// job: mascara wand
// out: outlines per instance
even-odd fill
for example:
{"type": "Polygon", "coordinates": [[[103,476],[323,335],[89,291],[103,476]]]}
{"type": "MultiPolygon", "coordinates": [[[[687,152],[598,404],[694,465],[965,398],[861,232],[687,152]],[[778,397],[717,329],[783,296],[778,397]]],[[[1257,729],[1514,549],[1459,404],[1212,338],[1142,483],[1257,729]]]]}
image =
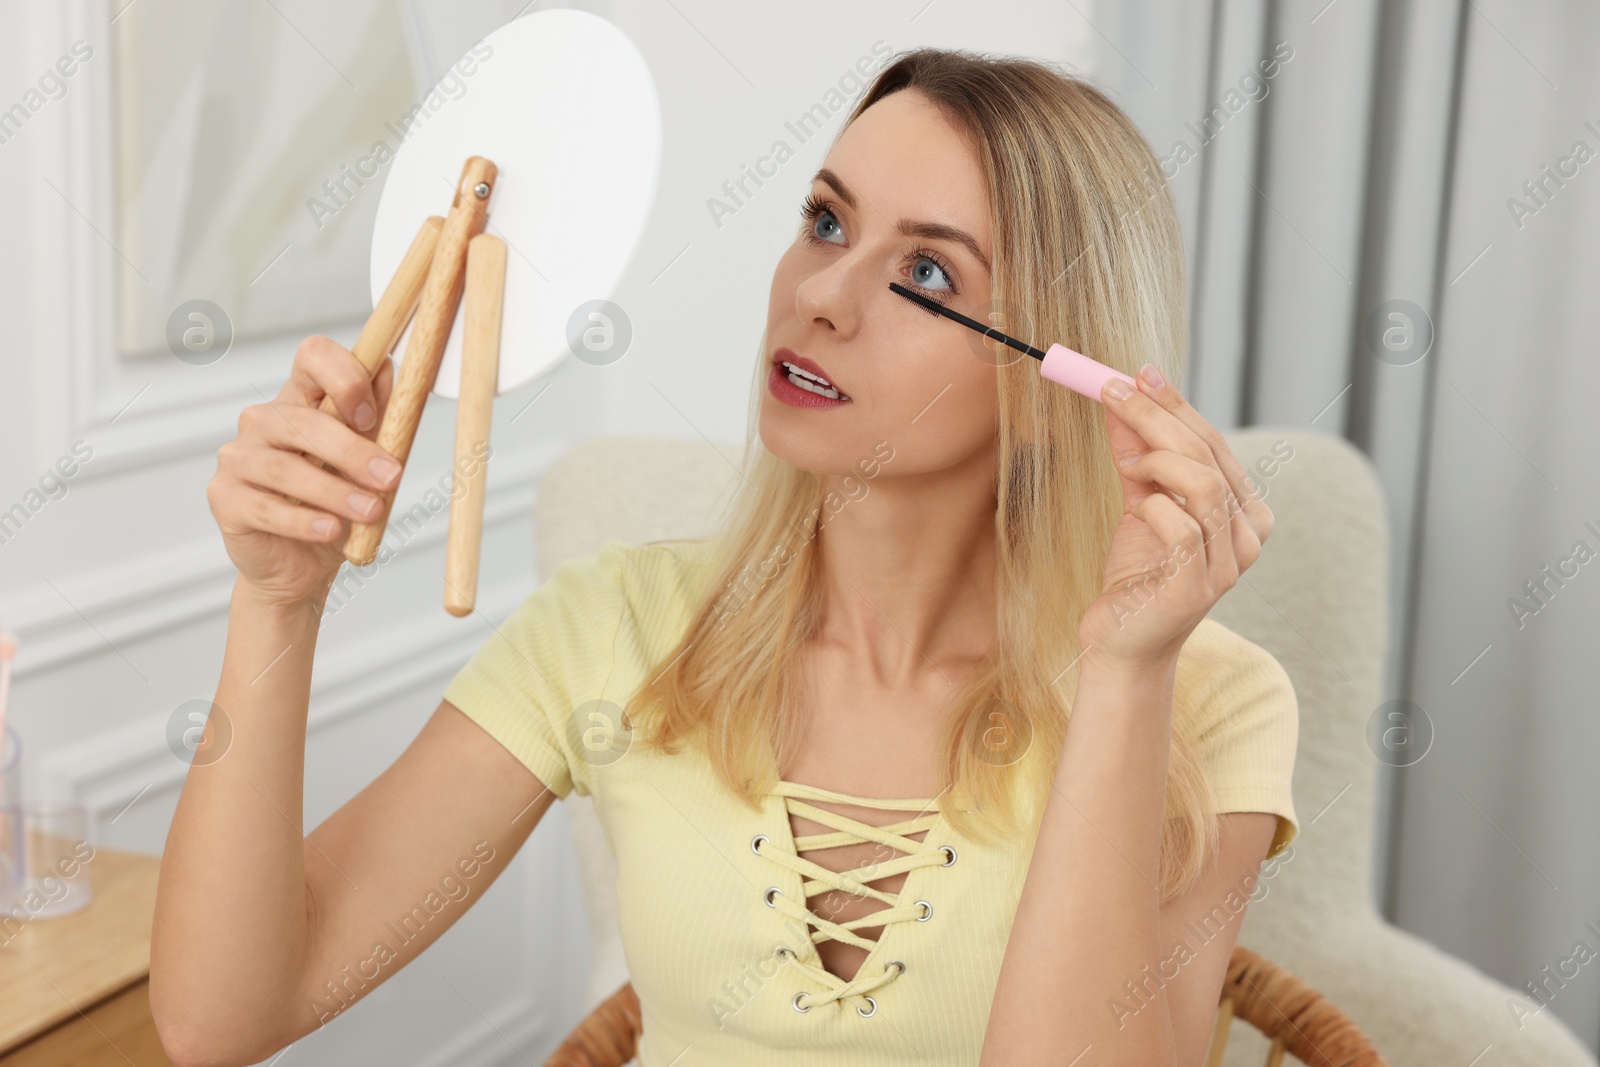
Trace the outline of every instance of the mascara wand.
{"type": "Polygon", "coordinates": [[[896,293],[938,314],[951,319],[991,339],[1039,360],[1041,377],[1069,388],[1097,402],[1105,382],[1114,377],[1136,385],[1132,377],[1058,343],[1052,344],[1046,352],[997,330],[912,291],[897,283],[890,283],[889,288],[896,293]]]}

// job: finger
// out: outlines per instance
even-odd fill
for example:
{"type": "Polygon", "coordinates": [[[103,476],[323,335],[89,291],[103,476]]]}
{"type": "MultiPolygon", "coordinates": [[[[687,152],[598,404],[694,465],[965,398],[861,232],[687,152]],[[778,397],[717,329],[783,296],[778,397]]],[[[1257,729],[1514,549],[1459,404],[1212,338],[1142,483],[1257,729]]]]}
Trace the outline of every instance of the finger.
{"type": "Polygon", "coordinates": [[[263,490],[239,479],[230,476],[214,480],[208,491],[219,524],[225,532],[261,531],[292,539],[314,542],[331,542],[343,539],[344,529],[338,517],[312,507],[291,504],[278,494],[263,490]]]}
{"type": "Polygon", "coordinates": [[[1133,505],[1151,493],[1163,491],[1146,478],[1139,476],[1132,463],[1151,450],[1137,432],[1113,412],[1106,410],[1104,414],[1105,424],[1102,435],[1107,445],[1120,487],[1123,511],[1131,511],[1133,505]]]}
{"type": "Polygon", "coordinates": [[[1198,524],[1188,512],[1168,496],[1158,493],[1147,497],[1132,508],[1132,512],[1153,530],[1167,548],[1161,568],[1164,572],[1168,568],[1167,559],[1179,572],[1200,565],[1205,553],[1204,536],[1198,524]]]}
{"type": "MultiPolygon", "coordinates": [[[[1199,462],[1213,462],[1211,452],[1204,441],[1189,426],[1143,391],[1142,385],[1125,397],[1117,397],[1106,387],[1102,392],[1102,398],[1108,410],[1127,423],[1150,448],[1162,448],[1185,455],[1199,462]]],[[[1120,379],[1111,379],[1106,383],[1108,387],[1120,379]]]]}
{"type": "Polygon", "coordinates": [[[305,339],[298,348],[291,369],[290,379],[298,384],[310,407],[319,404],[324,396],[332,396],[343,422],[363,433],[377,425],[378,409],[372,379],[352,352],[326,337],[314,335],[305,339]]]}
{"type": "Polygon", "coordinates": [[[1235,555],[1234,521],[1240,509],[1225,478],[1214,465],[1204,464],[1170,451],[1159,449],[1147,453],[1126,465],[1129,471],[1145,478],[1159,488],[1183,497],[1182,506],[1201,527],[1204,538],[1207,570],[1216,581],[1232,585],[1241,569],[1235,555]]]}
{"type": "Polygon", "coordinates": [[[1118,417],[1117,413],[1108,409],[1103,413],[1106,421],[1104,437],[1119,471],[1123,464],[1149,451],[1151,447],[1128,422],[1118,417]]]}
{"type": "Polygon", "coordinates": [[[401,464],[373,442],[333,417],[315,408],[271,401],[244,408],[239,421],[241,439],[311,456],[342,471],[352,482],[381,491],[391,489],[399,480],[401,464]]]}
{"type": "Polygon", "coordinates": [[[1153,382],[1150,376],[1156,369],[1148,363],[1136,378],[1140,396],[1146,396],[1194,434],[1209,451],[1215,464],[1227,479],[1253,529],[1257,542],[1264,542],[1273,530],[1273,518],[1254,479],[1250,477],[1231,449],[1222,433],[1206,420],[1169,381],[1153,382]]]}
{"type": "Polygon", "coordinates": [[[1233,516],[1230,524],[1233,552],[1240,575],[1259,558],[1262,542],[1247,514],[1235,498],[1233,516]]]}
{"type": "Polygon", "coordinates": [[[353,485],[341,477],[314,465],[303,456],[282,449],[229,442],[219,453],[219,467],[230,475],[264,490],[272,491],[348,520],[363,522],[373,520],[381,509],[379,495],[353,485]]]}

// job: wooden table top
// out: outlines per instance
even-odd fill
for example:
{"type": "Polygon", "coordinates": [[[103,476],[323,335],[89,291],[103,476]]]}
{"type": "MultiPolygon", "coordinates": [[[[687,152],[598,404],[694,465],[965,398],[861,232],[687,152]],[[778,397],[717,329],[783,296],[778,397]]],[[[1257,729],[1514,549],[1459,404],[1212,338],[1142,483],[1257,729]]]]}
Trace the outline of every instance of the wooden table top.
{"type": "Polygon", "coordinates": [[[17,931],[10,925],[0,925],[0,1050],[2,1055],[148,975],[153,911],[160,857],[96,847],[86,866],[91,882],[91,902],[78,912],[62,916],[30,919],[17,931]]]}

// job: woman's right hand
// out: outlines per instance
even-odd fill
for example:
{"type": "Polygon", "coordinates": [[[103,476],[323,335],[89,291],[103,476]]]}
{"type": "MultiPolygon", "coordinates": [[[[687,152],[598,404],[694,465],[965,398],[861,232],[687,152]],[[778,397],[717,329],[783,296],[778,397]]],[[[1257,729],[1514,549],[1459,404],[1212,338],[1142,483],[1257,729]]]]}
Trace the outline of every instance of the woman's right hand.
{"type": "Polygon", "coordinates": [[[240,413],[238,437],[219,448],[217,471],[207,487],[207,498],[228,552],[242,579],[265,600],[288,604],[316,599],[328,587],[344,558],[341,549],[350,522],[370,521],[383,512],[380,496],[398,485],[401,463],[373,443],[393,388],[394,365],[388,358],[372,380],[352,353],[330,339],[313,335],[299,345],[289,377],[274,400],[248,406],[240,413]],[[343,421],[320,410],[318,405],[331,394],[343,421]],[[329,469],[318,467],[308,456],[322,461],[329,469]]]}

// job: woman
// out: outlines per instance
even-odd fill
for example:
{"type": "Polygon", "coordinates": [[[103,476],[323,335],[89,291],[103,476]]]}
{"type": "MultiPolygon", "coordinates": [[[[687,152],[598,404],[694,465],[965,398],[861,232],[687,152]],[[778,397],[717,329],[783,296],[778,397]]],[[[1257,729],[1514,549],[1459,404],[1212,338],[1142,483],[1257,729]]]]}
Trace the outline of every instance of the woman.
{"type": "Polygon", "coordinates": [[[812,184],[796,239],[777,263],[756,377],[758,433],[734,518],[716,538],[606,547],[556,569],[453,679],[432,719],[390,768],[302,840],[304,724],[317,621],[348,521],[364,519],[397,479],[372,441],[393,381],[387,364],[370,384],[349,352],[324,338],[307,339],[277,400],[246,409],[207,493],[239,573],[217,698],[236,731],[228,758],[190,771],[165,851],[152,952],[151,1008],[177,1063],[255,1062],[333,1017],[423,950],[491,884],[558,796],[593,794],[617,860],[621,932],[644,1013],[641,1064],[1199,1064],[1258,866],[1298,833],[1289,787],[1297,735],[1295,693],[1273,657],[1204,616],[1258,555],[1273,519],[1237,457],[1175,388],[1185,340],[1181,235],[1154,156],[1127,117],[1091,85],[1032,62],[919,49],[888,65],[853,111],[812,184]],[[890,291],[890,281],[1040,342],[1057,340],[1140,378],[1136,390],[1098,404],[1040,379],[1035,365],[890,291]],[[306,461],[309,446],[358,486],[306,461]],[[315,410],[331,393],[344,421],[315,410]]]}

